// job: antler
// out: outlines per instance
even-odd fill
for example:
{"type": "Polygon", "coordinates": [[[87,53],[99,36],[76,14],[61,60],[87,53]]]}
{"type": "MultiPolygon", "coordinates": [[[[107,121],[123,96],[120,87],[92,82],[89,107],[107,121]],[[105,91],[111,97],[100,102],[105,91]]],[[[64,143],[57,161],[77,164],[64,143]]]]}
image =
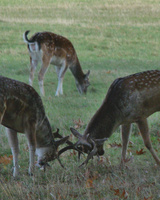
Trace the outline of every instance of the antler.
{"type": "Polygon", "coordinates": [[[60,158],[59,160],[59,156],[57,156],[57,159],[61,167],[65,169],[64,165],[62,164],[60,158]]]}
{"type": "Polygon", "coordinates": [[[63,153],[68,150],[72,149],[78,151],[78,153],[82,153],[83,154],[82,148],[80,147],[78,147],[78,148],[74,146],[76,145],[72,143],[72,145],[70,145],[66,147],[65,147],[58,152],[58,157],[63,153]]]}
{"type": "MultiPolygon", "coordinates": [[[[58,152],[58,154],[57,159],[59,159],[59,156],[66,151],[72,149],[78,151],[79,153],[83,153],[81,148],[79,148],[75,147],[75,143],[74,145],[71,141],[67,140],[66,143],[70,146],[65,147],[58,152]]],[[[53,133],[54,137],[57,138],[62,138],[64,137],[59,134],[59,129],[57,128],[56,132],[53,133]]],[[[63,165],[59,162],[61,166],[63,165]]],[[[58,160],[59,161],[61,160],[58,160]]]]}
{"type": "MultiPolygon", "coordinates": [[[[57,128],[56,132],[53,133],[55,139],[56,138],[63,138],[63,136],[59,134],[59,129],[57,128]]],[[[65,142],[69,145],[73,145],[73,143],[68,140],[65,142]]]]}
{"type": "Polygon", "coordinates": [[[88,154],[87,158],[79,167],[83,166],[85,163],[87,166],[88,161],[95,155],[97,154],[98,149],[97,149],[95,141],[92,139],[90,139],[93,145],[93,147],[92,151],[88,154]]]}
{"type": "MultiPolygon", "coordinates": [[[[63,153],[68,150],[72,149],[78,151],[79,155],[78,153],[78,158],[80,159],[81,152],[83,155],[83,151],[84,151],[82,146],[78,146],[80,145],[84,145],[88,147],[88,152],[85,149],[85,153],[89,153],[88,154],[87,159],[79,166],[81,166],[88,163],[88,162],[93,156],[97,154],[98,150],[98,146],[103,144],[107,139],[108,138],[98,139],[94,139],[90,138],[89,134],[86,135],[85,138],[76,130],[72,128],[70,128],[73,134],[78,138],[80,139],[74,144],[72,142],[68,141],[65,143],[69,144],[69,146],[65,147],[58,152],[58,157],[63,153]]],[[[57,129],[57,130],[54,134],[55,138],[56,137],[62,138],[62,137],[59,133],[59,129],[57,129]]]]}

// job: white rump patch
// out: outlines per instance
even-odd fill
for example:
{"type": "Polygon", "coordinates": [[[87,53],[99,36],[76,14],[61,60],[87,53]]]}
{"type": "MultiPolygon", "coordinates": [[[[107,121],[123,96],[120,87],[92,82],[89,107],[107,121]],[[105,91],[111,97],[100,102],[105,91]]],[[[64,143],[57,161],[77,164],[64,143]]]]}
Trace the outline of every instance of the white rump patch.
{"type": "Polygon", "coordinates": [[[29,43],[29,45],[28,43],[30,51],[33,52],[38,52],[39,51],[38,47],[38,43],[36,42],[32,43],[29,43]]]}

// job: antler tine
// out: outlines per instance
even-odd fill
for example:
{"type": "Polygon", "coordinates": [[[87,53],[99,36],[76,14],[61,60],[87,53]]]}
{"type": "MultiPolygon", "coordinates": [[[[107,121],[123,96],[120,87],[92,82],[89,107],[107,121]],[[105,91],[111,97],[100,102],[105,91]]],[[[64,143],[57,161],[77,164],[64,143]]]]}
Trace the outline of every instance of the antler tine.
{"type": "MultiPolygon", "coordinates": [[[[59,129],[57,128],[56,132],[53,133],[55,138],[63,138],[63,136],[59,134],[59,129]]],[[[69,145],[73,145],[73,143],[68,140],[65,142],[69,145]]]]}
{"type": "Polygon", "coordinates": [[[93,147],[92,151],[88,154],[87,158],[79,167],[83,166],[85,163],[87,166],[88,161],[97,153],[97,149],[96,144],[93,139],[91,139],[93,146],[93,147]]]}
{"type": "Polygon", "coordinates": [[[62,168],[66,169],[65,168],[63,164],[62,165],[60,158],[59,160],[59,156],[57,156],[57,159],[62,168]]]}

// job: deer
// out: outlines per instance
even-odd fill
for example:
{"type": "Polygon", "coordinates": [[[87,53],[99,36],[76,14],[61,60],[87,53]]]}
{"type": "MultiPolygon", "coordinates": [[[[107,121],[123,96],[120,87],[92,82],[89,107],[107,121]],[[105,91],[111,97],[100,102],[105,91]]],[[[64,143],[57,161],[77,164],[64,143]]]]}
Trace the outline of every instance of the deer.
{"type": "Polygon", "coordinates": [[[17,177],[19,173],[18,157],[19,151],[19,144],[17,134],[17,132],[25,134],[27,138],[29,150],[29,170],[28,168],[29,175],[32,175],[34,171],[35,157],[35,153],[38,157],[37,164],[42,167],[47,165],[47,162],[57,159],[61,163],[58,157],[58,146],[65,143],[68,140],[69,136],[63,137],[57,132],[52,134],[51,126],[48,118],[45,113],[44,107],[40,96],[32,87],[22,82],[2,76],[0,76],[0,124],[6,127],[6,131],[8,136],[9,145],[10,145],[13,157],[13,176],[17,177]],[[55,142],[54,135],[56,137],[60,136],[62,138],[56,141],[55,142]]]}
{"type": "Polygon", "coordinates": [[[39,72],[38,77],[39,82],[40,92],[42,96],[45,96],[44,85],[44,77],[47,70],[50,64],[51,64],[55,65],[58,79],[58,84],[55,96],[63,95],[63,82],[64,76],[68,68],[70,69],[75,79],[76,85],[79,93],[84,95],[87,91],[88,86],[90,85],[89,80],[90,69],[85,75],[82,69],[76,52],[72,44],[68,39],[64,37],[51,32],[38,32],[33,35],[29,40],[27,36],[28,35],[30,31],[26,31],[23,35],[24,42],[27,43],[30,57],[30,63],[31,69],[30,67],[29,84],[32,86],[35,71],[39,62],[41,62],[41,68],[39,72]]]}
{"type": "MultiPolygon", "coordinates": [[[[147,118],[154,113],[160,111],[160,70],[151,70],[147,71],[141,72],[124,77],[118,78],[113,82],[109,88],[106,96],[100,107],[93,116],[89,122],[85,130],[83,135],[81,134],[75,129],[71,127],[70,129],[73,134],[78,140],[75,144],[64,148],[66,149],[79,149],[84,152],[88,154],[87,158],[81,165],[87,164],[90,159],[94,156],[100,156],[104,154],[104,143],[115,131],[120,125],[121,127],[122,148],[120,165],[122,168],[127,160],[126,155],[129,138],[131,130],[132,123],[136,123],[140,131],[145,146],[148,149],[158,165],[160,165],[160,160],[152,146],[152,143],[150,138],[149,129],[147,118]]],[[[63,153],[64,149],[60,152],[63,153]]]]}

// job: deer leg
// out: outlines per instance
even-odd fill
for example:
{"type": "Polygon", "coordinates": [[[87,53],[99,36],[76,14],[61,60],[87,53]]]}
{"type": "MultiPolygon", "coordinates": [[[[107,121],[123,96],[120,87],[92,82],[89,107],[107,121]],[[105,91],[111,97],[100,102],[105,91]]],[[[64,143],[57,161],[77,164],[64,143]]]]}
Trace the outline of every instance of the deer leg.
{"type": "Polygon", "coordinates": [[[152,146],[152,144],[150,138],[149,130],[148,126],[147,119],[142,119],[144,120],[139,120],[137,123],[143,139],[144,143],[147,148],[151,153],[157,164],[160,165],[160,160],[156,154],[152,146]]]}
{"type": "Polygon", "coordinates": [[[56,66],[56,70],[58,79],[58,84],[57,89],[55,95],[55,96],[59,96],[60,93],[62,96],[63,92],[63,83],[64,75],[67,69],[67,67],[65,63],[62,67],[60,67],[56,66]]]}
{"type": "Polygon", "coordinates": [[[123,167],[125,160],[126,162],[126,155],[128,144],[130,133],[131,128],[131,124],[124,124],[126,125],[122,125],[121,129],[122,137],[122,147],[121,160],[121,164],[123,167]]]}
{"type": "Polygon", "coordinates": [[[13,158],[13,175],[14,177],[18,176],[19,170],[18,160],[19,148],[17,133],[17,132],[11,129],[7,128],[6,127],[6,132],[7,130],[9,144],[12,152],[13,158]]]}
{"type": "Polygon", "coordinates": [[[38,60],[35,60],[30,57],[30,67],[31,65],[30,72],[29,80],[29,84],[31,87],[33,83],[34,75],[35,71],[38,64],[38,60]]]}
{"type": "Polygon", "coordinates": [[[59,76],[61,67],[57,66],[55,66],[56,71],[58,79],[58,84],[57,89],[55,95],[55,96],[59,96],[59,89],[60,85],[59,76]]]}
{"type": "Polygon", "coordinates": [[[36,136],[35,125],[32,125],[26,133],[27,139],[28,139],[29,153],[29,169],[28,171],[29,175],[32,175],[34,170],[35,158],[36,141],[36,136]]]}
{"type": "Polygon", "coordinates": [[[43,57],[42,60],[42,64],[41,68],[39,72],[38,78],[39,82],[40,92],[42,96],[45,96],[44,87],[44,82],[43,84],[44,76],[49,66],[50,62],[50,58],[48,57],[43,57]]]}

